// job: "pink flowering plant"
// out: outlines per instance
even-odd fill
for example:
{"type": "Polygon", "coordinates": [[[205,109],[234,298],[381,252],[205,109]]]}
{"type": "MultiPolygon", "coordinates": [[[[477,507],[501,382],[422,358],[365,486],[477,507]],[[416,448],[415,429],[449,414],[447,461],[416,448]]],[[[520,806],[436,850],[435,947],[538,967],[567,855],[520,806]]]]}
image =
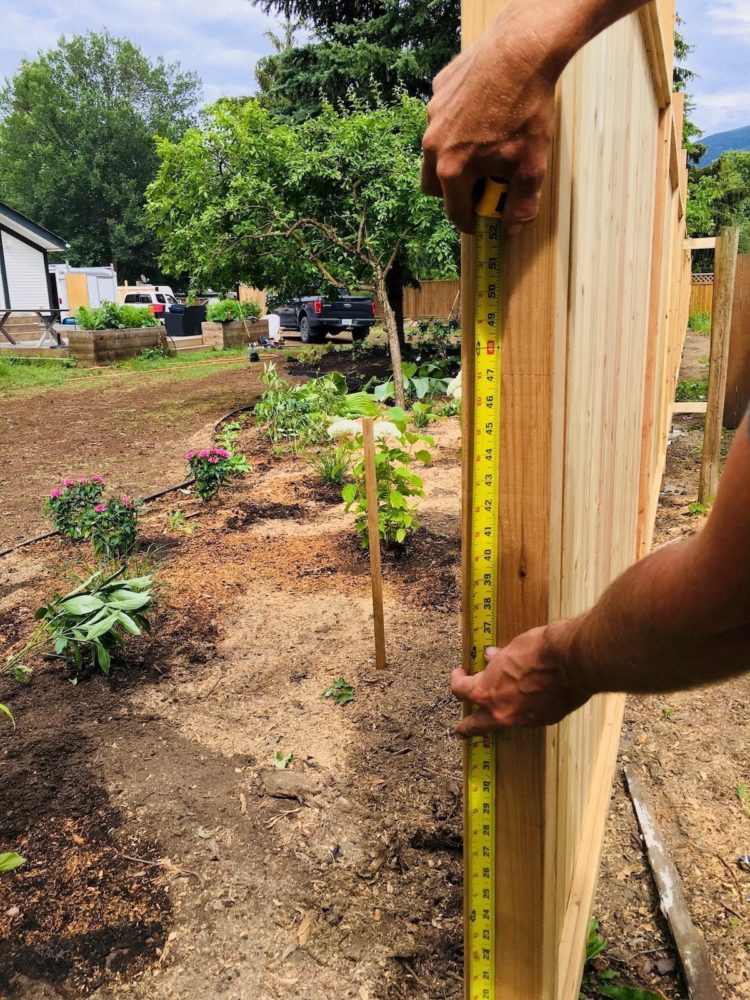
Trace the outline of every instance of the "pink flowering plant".
{"type": "Polygon", "coordinates": [[[197,494],[204,501],[210,500],[231,475],[240,475],[249,470],[248,462],[240,455],[234,455],[225,447],[212,447],[195,451],[187,452],[186,457],[190,470],[195,480],[197,494]]]}
{"type": "Polygon", "coordinates": [[[119,497],[113,497],[105,502],[100,502],[85,514],[86,536],[91,540],[96,558],[114,560],[126,558],[136,545],[138,525],[138,515],[143,502],[141,498],[133,498],[124,494],[119,497]]]}
{"type": "Polygon", "coordinates": [[[99,474],[90,477],[77,479],[66,478],[60,487],[52,490],[44,504],[44,512],[60,534],[73,540],[80,540],[87,537],[86,514],[101,502],[104,489],[104,480],[99,474]]]}

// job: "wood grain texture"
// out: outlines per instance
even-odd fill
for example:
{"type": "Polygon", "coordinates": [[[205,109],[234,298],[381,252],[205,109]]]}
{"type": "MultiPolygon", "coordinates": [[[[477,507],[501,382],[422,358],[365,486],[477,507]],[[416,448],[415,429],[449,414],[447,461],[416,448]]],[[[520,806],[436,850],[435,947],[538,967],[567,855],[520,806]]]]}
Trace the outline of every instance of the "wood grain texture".
{"type": "Polygon", "coordinates": [[[374,426],[374,418],[363,418],[363,455],[365,471],[369,552],[372,590],[376,669],[384,669],[386,665],[383,588],[379,526],[379,513],[374,426]]]}
{"type": "MultiPolygon", "coordinates": [[[[588,44],[567,67],[557,91],[557,124],[538,220],[506,245],[501,420],[499,641],[503,644],[525,629],[584,611],[650,543],[680,353],[687,323],[690,254],[683,248],[686,174],[680,147],[682,100],[663,95],[664,66],[671,68],[673,3],[663,0],[647,13],[653,53],[648,50],[642,17],[635,13],[588,44]],[[660,80],[654,78],[659,44],[664,53],[660,80]]],[[[622,697],[598,697],[560,725],[545,730],[504,732],[497,742],[497,1000],[577,1000],[622,712],[622,697]]],[[[464,539],[469,537],[473,347],[473,240],[464,238],[462,276],[464,395],[464,539]]],[[[470,44],[502,10],[503,0],[463,0],[464,44],[470,44]]],[[[464,588],[469,592],[464,555],[464,588]]]]}
{"type": "MultiPolygon", "coordinates": [[[[750,402],[750,254],[738,255],[734,288],[729,354],[727,369],[727,382],[723,418],[723,425],[731,430],[738,427],[750,402]]],[[[705,285],[696,287],[713,288],[705,285]]]]}
{"type": "Polygon", "coordinates": [[[669,924],[677,949],[691,1000],[722,1000],[711,964],[709,951],[705,939],[691,921],[680,875],[668,854],[664,837],[656,817],[654,809],[643,783],[630,768],[625,768],[625,775],[645,844],[650,865],[659,894],[662,913],[669,924]]]}
{"type": "Polygon", "coordinates": [[[732,315],[739,234],[737,226],[725,230],[717,241],[715,256],[714,302],[712,315],[709,363],[709,382],[706,418],[698,496],[699,503],[709,503],[714,499],[718,490],[723,410],[726,389],[732,315]]]}

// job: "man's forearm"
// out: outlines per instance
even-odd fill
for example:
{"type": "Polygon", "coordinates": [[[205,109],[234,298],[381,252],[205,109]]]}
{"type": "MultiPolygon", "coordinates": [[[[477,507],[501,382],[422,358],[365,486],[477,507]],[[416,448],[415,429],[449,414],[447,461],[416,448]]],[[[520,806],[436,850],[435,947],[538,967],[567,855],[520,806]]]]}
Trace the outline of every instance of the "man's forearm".
{"type": "Polygon", "coordinates": [[[717,599],[715,582],[703,563],[703,548],[698,537],[688,541],[668,545],[634,566],[615,581],[592,610],[569,622],[552,623],[545,632],[545,655],[558,663],[571,684],[587,692],[620,691],[643,693],[674,690],[719,681],[746,671],[750,665],[750,625],[743,601],[729,602],[723,597],[725,581],[721,582],[717,599]]]}

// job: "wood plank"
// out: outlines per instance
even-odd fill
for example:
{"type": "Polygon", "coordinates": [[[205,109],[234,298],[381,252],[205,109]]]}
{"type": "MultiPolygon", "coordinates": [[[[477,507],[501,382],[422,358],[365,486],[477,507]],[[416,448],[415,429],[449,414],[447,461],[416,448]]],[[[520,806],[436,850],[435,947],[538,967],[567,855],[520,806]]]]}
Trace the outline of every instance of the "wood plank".
{"type": "Polygon", "coordinates": [[[704,937],[692,922],[686,903],[681,877],[668,854],[664,837],[643,783],[631,769],[626,767],[624,771],[635,810],[643,836],[651,869],[659,892],[661,910],[670,927],[677,949],[691,1000],[722,1000],[711,964],[709,952],[704,937]]]}
{"type": "Polygon", "coordinates": [[[674,403],[671,410],[672,415],[686,415],[693,414],[698,415],[707,413],[707,401],[680,401],[674,403]]]}
{"type": "Polygon", "coordinates": [[[384,669],[386,665],[386,655],[384,621],[383,583],[381,565],[378,493],[374,431],[374,419],[365,417],[363,421],[363,457],[365,469],[369,552],[371,576],[376,668],[384,669]]]}
{"type": "Polygon", "coordinates": [[[684,249],[692,251],[709,249],[713,251],[716,247],[717,241],[717,237],[700,237],[698,238],[688,238],[683,241],[683,245],[684,249]]]}
{"type": "Polygon", "coordinates": [[[712,316],[708,399],[698,498],[700,503],[711,503],[718,491],[723,410],[726,388],[731,325],[739,234],[739,227],[725,229],[717,243],[716,255],[714,305],[712,316]]]}
{"type": "Polygon", "coordinates": [[[639,18],[645,47],[648,59],[655,96],[660,109],[668,108],[671,102],[672,84],[672,74],[669,62],[671,58],[671,47],[665,46],[665,32],[662,26],[659,9],[656,2],[650,2],[639,9],[639,18]]]}
{"type": "Polygon", "coordinates": [[[737,267],[735,280],[725,400],[723,419],[724,426],[730,429],[738,427],[750,402],[750,254],[740,254],[737,259],[737,267]]]}

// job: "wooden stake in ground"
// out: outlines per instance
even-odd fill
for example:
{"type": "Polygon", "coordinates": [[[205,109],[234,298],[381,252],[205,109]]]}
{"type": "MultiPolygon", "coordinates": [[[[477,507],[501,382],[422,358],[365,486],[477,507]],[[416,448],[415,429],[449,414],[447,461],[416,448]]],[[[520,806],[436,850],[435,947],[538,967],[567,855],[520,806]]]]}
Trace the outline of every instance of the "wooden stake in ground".
{"type": "Polygon", "coordinates": [[[377,669],[384,669],[386,665],[382,577],[380,548],[378,498],[374,431],[374,418],[363,418],[363,429],[365,477],[368,518],[368,533],[373,603],[373,612],[377,669]]]}
{"type": "Polygon", "coordinates": [[[666,852],[663,835],[656,820],[644,786],[638,777],[626,768],[625,773],[630,793],[645,843],[649,861],[660,898],[662,912],[669,924],[680,959],[691,1000],[722,1000],[710,962],[709,952],[704,938],[692,922],[686,905],[680,875],[666,852]]]}
{"type": "Polygon", "coordinates": [[[718,490],[722,424],[727,378],[727,373],[739,232],[737,226],[725,230],[716,243],[714,291],[711,332],[708,399],[698,497],[699,503],[709,503],[714,499],[718,490]]]}

